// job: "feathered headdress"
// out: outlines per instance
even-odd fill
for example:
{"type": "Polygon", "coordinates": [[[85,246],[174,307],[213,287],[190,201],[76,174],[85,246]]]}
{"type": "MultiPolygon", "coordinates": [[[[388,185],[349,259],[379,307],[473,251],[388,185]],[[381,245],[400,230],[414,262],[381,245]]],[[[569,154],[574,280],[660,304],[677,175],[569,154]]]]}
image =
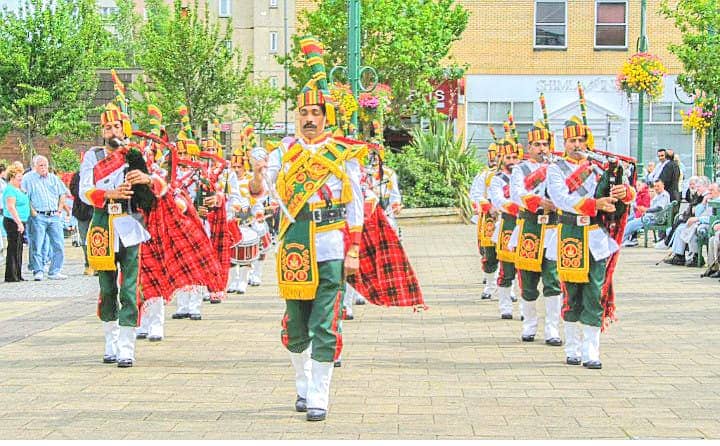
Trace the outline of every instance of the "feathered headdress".
{"type": "Polygon", "coordinates": [[[326,70],[323,58],[324,51],[322,45],[314,36],[309,35],[300,38],[301,51],[306,55],[306,62],[311,70],[312,76],[302,89],[300,94],[297,98],[297,103],[298,109],[308,105],[324,105],[325,109],[325,114],[328,125],[332,126],[336,126],[336,110],[329,89],[326,70]]]}

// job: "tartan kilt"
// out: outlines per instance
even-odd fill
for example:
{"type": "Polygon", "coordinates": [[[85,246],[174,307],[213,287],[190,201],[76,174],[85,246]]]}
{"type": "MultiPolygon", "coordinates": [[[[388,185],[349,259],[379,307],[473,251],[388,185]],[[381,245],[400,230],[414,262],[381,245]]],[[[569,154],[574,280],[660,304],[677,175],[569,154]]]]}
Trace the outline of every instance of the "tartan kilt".
{"type": "Polygon", "coordinates": [[[233,241],[234,237],[229,226],[234,222],[227,219],[225,208],[224,200],[220,201],[214,211],[208,213],[207,218],[210,225],[210,236],[211,242],[220,265],[220,271],[218,279],[223,284],[222,287],[223,295],[227,284],[231,262],[231,248],[236,242],[233,241]]]}
{"type": "Polygon", "coordinates": [[[347,282],[351,285],[372,304],[383,306],[409,306],[426,309],[421,289],[415,273],[411,265],[396,233],[388,221],[381,207],[377,205],[371,213],[366,210],[359,254],[360,269],[358,274],[348,277],[347,282]]]}
{"type": "MultiPolygon", "coordinates": [[[[224,290],[226,283],[219,280],[220,272],[220,264],[206,235],[201,221],[192,205],[188,206],[186,213],[181,213],[176,204],[173,192],[170,191],[158,199],[156,207],[147,215],[146,222],[151,239],[143,243],[140,250],[140,263],[139,270],[143,301],[161,296],[166,301],[170,301],[175,291],[184,287],[194,285],[206,286],[211,292],[224,290]]],[[[183,191],[186,202],[191,203],[189,196],[183,191]]]]}

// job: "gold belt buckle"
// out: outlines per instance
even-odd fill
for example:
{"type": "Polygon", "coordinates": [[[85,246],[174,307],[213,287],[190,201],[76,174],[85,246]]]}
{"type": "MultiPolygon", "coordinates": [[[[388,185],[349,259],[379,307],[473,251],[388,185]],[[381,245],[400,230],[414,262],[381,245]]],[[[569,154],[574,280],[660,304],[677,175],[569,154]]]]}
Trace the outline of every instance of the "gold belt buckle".
{"type": "Polygon", "coordinates": [[[577,226],[588,226],[590,223],[590,216],[579,216],[581,215],[577,216],[577,226]]]}
{"type": "Polygon", "coordinates": [[[539,215],[537,218],[538,225],[539,224],[548,224],[549,222],[549,216],[547,215],[539,215]]]}
{"type": "Polygon", "coordinates": [[[122,205],[119,203],[108,203],[107,208],[108,214],[113,215],[118,215],[122,213],[122,205]]]}

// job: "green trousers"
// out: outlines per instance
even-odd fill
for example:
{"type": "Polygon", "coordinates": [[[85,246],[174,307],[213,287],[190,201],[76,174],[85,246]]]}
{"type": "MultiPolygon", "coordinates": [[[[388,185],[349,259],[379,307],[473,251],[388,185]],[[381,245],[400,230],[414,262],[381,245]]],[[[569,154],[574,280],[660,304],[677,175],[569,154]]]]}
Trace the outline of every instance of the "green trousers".
{"type": "Polygon", "coordinates": [[[493,273],[497,270],[498,266],[498,262],[496,253],[496,249],[493,245],[488,247],[481,247],[482,261],[482,268],[483,272],[489,274],[493,273]]]}
{"type": "Polygon", "coordinates": [[[286,348],[292,353],[302,353],[312,343],[311,358],[319,362],[332,362],[339,357],[342,349],[342,333],[340,316],[342,309],[343,260],[333,260],[318,263],[319,279],[319,285],[314,300],[286,300],[286,310],[282,322],[281,339],[286,348]]]}
{"type": "Polygon", "coordinates": [[[565,311],[564,316],[564,320],[568,322],[575,322],[579,321],[584,324],[589,326],[602,327],[603,308],[601,302],[601,298],[602,286],[605,279],[607,258],[596,262],[590,253],[589,278],[589,283],[580,283],[564,282],[567,296],[568,307],[565,311]]]}
{"type": "Polygon", "coordinates": [[[511,262],[500,261],[499,264],[500,268],[500,272],[497,283],[499,287],[504,288],[508,288],[512,286],[512,282],[515,278],[516,272],[515,264],[511,262]]]}
{"type": "Polygon", "coordinates": [[[118,290],[118,271],[98,271],[100,294],[100,301],[98,305],[98,314],[101,320],[105,322],[119,320],[119,326],[135,327],[138,323],[137,288],[139,246],[125,247],[121,245],[120,250],[114,255],[119,268],[121,279],[120,287],[118,290]]]}
{"type": "Polygon", "coordinates": [[[561,294],[560,282],[559,281],[556,261],[548,260],[547,258],[543,258],[541,267],[543,271],[539,272],[519,270],[519,274],[521,283],[521,296],[526,301],[535,301],[539,296],[539,292],[538,287],[540,279],[542,279],[543,285],[543,296],[556,296],[561,294]]]}

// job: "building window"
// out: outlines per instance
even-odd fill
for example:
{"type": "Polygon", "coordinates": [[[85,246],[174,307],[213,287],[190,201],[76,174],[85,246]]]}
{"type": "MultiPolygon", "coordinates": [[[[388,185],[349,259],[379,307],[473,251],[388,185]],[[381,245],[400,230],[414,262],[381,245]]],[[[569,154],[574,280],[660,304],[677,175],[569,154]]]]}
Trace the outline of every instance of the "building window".
{"type": "Polygon", "coordinates": [[[627,1],[609,0],[596,0],[595,46],[597,48],[627,48],[627,1]]]}
{"type": "Polygon", "coordinates": [[[107,18],[109,18],[119,11],[119,8],[110,6],[99,7],[99,13],[102,17],[107,18]]]}
{"type": "Polygon", "coordinates": [[[278,0],[269,0],[269,7],[272,8],[278,8],[278,0]]]}
{"type": "Polygon", "coordinates": [[[278,52],[278,32],[272,30],[269,34],[270,39],[269,44],[269,52],[274,53],[278,52]]]}
{"type": "Polygon", "coordinates": [[[270,77],[269,78],[269,83],[272,88],[278,88],[278,77],[276,76],[272,76],[270,77]]]}
{"type": "Polygon", "coordinates": [[[219,17],[230,17],[231,15],[231,0],[219,0],[219,11],[218,13],[219,17]]]}
{"type": "Polygon", "coordinates": [[[527,134],[533,123],[533,111],[534,103],[530,101],[526,102],[507,102],[468,102],[467,107],[467,127],[468,143],[480,148],[479,153],[484,154],[489,144],[493,142],[489,127],[493,127],[498,138],[504,137],[503,124],[507,119],[508,112],[512,112],[521,144],[527,145],[527,134]]]}
{"type": "Polygon", "coordinates": [[[566,36],[567,30],[567,9],[565,0],[535,0],[535,7],[534,48],[567,48],[566,36]]]}
{"type": "Polygon", "coordinates": [[[228,52],[232,52],[233,50],[233,42],[231,39],[227,39],[224,41],[225,45],[225,46],[228,52]]]}

